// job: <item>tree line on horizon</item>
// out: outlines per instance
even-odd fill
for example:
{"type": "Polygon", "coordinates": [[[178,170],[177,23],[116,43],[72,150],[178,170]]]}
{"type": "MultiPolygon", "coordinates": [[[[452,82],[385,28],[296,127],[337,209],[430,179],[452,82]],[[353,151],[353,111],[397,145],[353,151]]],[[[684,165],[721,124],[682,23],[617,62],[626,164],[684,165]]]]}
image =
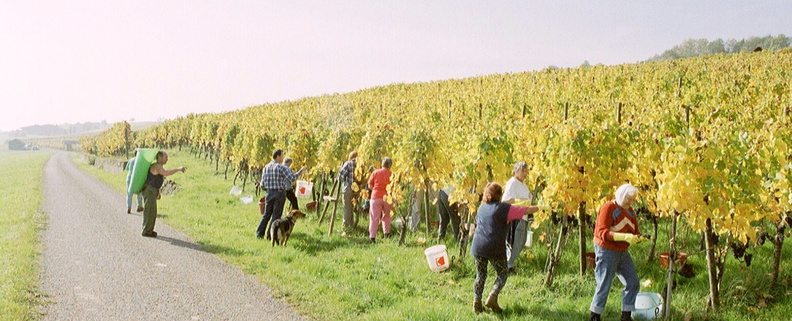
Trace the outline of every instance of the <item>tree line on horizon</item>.
{"type": "Polygon", "coordinates": [[[763,50],[777,50],[791,46],[792,42],[789,37],[783,34],[779,34],[774,37],[770,35],[763,37],[752,37],[747,39],[735,40],[737,39],[725,40],[719,38],[712,41],[705,39],[688,39],[670,49],[647,60],[648,61],[659,61],[684,58],[706,55],[724,53],[750,52],[760,48],[763,50]]]}

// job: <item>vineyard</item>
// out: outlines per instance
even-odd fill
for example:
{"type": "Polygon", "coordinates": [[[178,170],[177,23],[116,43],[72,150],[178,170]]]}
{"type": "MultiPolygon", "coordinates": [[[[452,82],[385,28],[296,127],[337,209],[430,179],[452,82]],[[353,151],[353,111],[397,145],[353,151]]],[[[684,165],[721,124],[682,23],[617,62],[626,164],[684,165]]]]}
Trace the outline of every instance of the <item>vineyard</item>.
{"type": "MultiPolygon", "coordinates": [[[[545,284],[551,287],[553,268],[572,229],[578,228],[581,256],[581,274],[585,271],[586,234],[600,205],[612,198],[615,188],[627,181],[640,188],[638,210],[657,233],[658,220],[672,221],[670,255],[675,256],[674,232],[679,221],[702,234],[706,248],[710,286],[710,306],[719,308],[719,285],[724,273],[724,263],[731,247],[734,257],[750,265],[752,248],[769,241],[774,247],[772,284],[777,282],[784,238],[792,213],[792,157],[788,148],[792,145],[790,110],[792,106],[792,50],[779,51],[720,55],[660,62],[561,69],[412,84],[397,84],[358,91],[257,106],[221,114],[193,114],[133,133],[125,122],[96,137],[82,139],[83,149],[101,156],[125,155],[135,147],[188,148],[238,177],[253,184],[275,148],[282,148],[295,162],[293,168],[307,167],[310,179],[317,179],[338,170],[350,151],[359,151],[356,179],[362,183],[385,156],[393,158],[391,190],[434,189],[451,184],[457,188],[450,200],[466,203],[469,212],[475,212],[481,191],[488,181],[507,182],[514,162],[524,160],[531,168],[526,182],[553,211],[538,212],[534,225],[557,225],[555,253],[550,256],[545,284]]],[[[392,203],[406,203],[409,193],[392,193],[392,203]]]]}

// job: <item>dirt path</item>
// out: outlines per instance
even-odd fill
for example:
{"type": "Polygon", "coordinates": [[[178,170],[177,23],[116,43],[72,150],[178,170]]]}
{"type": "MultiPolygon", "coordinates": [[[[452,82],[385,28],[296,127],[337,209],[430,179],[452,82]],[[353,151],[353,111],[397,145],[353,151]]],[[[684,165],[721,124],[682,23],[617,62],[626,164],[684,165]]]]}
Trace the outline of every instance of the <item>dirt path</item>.
{"type": "Polygon", "coordinates": [[[51,303],[41,307],[46,320],[302,320],[285,302],[271,297],[269,290],[254,279],[203,250],[183,234],[158,221],[156,227],[159,237],[149,238],[140,236],[142,220],[141,214],[126,214],[124,198],[101,182],[75,167],[67,153],[57,153],[45,165],[43,210],[49,218],[43,237],[44,250],[42,255],[41,290],[48,294],[51,303]]]}

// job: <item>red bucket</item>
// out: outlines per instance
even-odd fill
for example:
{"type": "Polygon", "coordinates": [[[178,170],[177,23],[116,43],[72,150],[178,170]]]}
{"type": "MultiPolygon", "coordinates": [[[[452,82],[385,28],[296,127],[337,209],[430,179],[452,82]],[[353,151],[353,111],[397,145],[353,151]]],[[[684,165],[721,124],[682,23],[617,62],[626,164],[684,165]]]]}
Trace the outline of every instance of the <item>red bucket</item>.
{"type": "Polygon", "coordinates": [[[265,211],[266,200],[263,196],[259,201],[259,207],[261,216],[262,215],[264,215],[265,211]]]}

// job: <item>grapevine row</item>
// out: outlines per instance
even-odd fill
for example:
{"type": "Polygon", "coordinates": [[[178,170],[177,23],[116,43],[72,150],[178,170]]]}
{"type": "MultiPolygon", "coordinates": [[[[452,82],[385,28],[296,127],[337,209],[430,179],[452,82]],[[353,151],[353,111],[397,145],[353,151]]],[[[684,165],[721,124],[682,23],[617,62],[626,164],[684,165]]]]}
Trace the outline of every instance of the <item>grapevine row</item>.
{"type": "MultiPolygon", "coordinates": [[[[590,204],[582,211],[593,215],[598,205],[613,197],[614,188],[627,181],[641,188],[641,206],[660,217],[683,217],[694,230],[725,236],[744,245],[761,233],[763,222],[780,223],[792,209],[792,175],[790,122],[792,51],[784,51],[718,55],[660,62],[560,69],[411,84],[399,84],[264,105],[218,114],[190,114],[135,134],[135,146],[189,146],[246,174],[262,169],[274,148],[283,148],[299,167],[306,166],[312,176],[337,170],[351,149],[359,152],[356,177],[362,181],[385,155],[394,159],[392,188],[456,185],[451,201],[466,201],[470,210],[475,211],[478,194],[489,181],[506,182],[515,161],[524,160],[532,167],[527,180],[541,190],[541,202],[549,204],[557,212],[575,216],[583,204],[590,204]]],[[[115,128],[97,139],[88,150],[100,152],[114,144],[120,130],[115,128]]],[[[539,212],[535,224],[542,224],[551,214],[539,212]]],[[[404,202],[403,193],[393,193],[393,202],[404,202]]]]}

